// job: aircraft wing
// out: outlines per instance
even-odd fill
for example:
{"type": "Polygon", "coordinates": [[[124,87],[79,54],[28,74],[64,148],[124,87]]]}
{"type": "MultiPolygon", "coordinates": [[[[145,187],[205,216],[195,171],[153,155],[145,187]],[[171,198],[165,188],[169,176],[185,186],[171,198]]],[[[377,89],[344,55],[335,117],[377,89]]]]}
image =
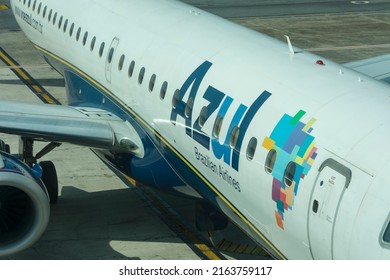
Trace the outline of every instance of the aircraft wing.
{"type": "Polygon", "coordinates": [[[128,122],[124,121],[115,115],[107,111],[99,109],[86,107],[77,107],[57,105],[23,103],[12,101],[0,101],[0,132],[4,133],[30,137],[36,140],[52,141],[53,142],[68,143],[95,148],[111,150],[123,150],[134,154],[139,157],[143,157],[144,151],[141,139],[136,131],[128,122]]]}
{"type": "Polygon", "coordinates": [[[388,55],[384,55],[363,60],[361,60],[345,64],[343,65],[347,67],[364,74],[387,83],[390,83],[390,54],[386,54],[388,55]]]}

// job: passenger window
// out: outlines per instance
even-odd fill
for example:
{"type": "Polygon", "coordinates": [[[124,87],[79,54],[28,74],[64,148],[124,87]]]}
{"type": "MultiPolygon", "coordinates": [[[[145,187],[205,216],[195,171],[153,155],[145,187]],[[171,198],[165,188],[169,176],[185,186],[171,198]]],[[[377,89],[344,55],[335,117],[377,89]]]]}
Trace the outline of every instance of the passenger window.
{"type": "Polygon", "coordinates": [[[35,0],[33,6],[33,11],[35,11],[36,4],[37,0],[35,0]]]}
{"type": "Polygon", "coordinates": [[[176,108],[178,101],[180,93],[180,90],[178,89],[176,89],[172,99],[172,107],[175,108],[176,108]]]}
{"type": "Polygon", "coordinates": [[[223,117],[220,115],[218,115],[214,125],[213,132],[213,134],[215,138],[219,138],[220,132],[222,127],[223,121],[223,117]]]}
{"type": "Polygon", "coordinates": [[[42,3],[40,3],[38,7],[38,16],[40,14],[41,8],[42,7],[42,3]]]}
{"type": "Polygon", "coordinates": [[[63,17],[64,16],[61,16],[59,21],[58,28],[60,29],[62,25],[63,17]]]}
{"type": "Polygon", "coordinates": [[[66,19],[63,27],[63,31],[66,32],[68,23],[68,19],[66,19]]]}
{"type": "Polygon", "coordinates": [[[247,158],[249,161],[253,160],[257,145],[257,138],[253,137],[252,137],[249,142],[247,148],[246,154],[247,158]]]}
{"type": "Polygon", "coordinates": [[[156,74],[153,74],[151,77],[149,84],[149,91],[152,92],[154,88],[156,79],[156,74]]]}
{"type": "Polygon", "coordinates": [[[129,66],[128,75],[130,78],[133,76],[135,65],[135,61],[132,61],[129,66]]]}
{"type": "Polygon", "coordinates": [[[53,19],[53,25],[55,25],[57,17],[57,12],[55,12],[53,19]]]}
{"type": "Polygon", "coordinates": [[[76,34],[76,41],[78,41],[80,37],[81,31],[81,27],[79,27],[76,34]]]}
{"type": "Polygon", "coordinates": [[[48,22],[52,21],[51,20],[52,14],[52,9],[51,9],[48,16],[48,22]]]}
{"type": "MultiPolygon", "coordinates": [[[[266,158],[265,165],[265,169],[266,173],[270,174],[274,171],[273,170],[276,160],[277,152],[273,149],[271,149],[268,154],[266,158]]],[[[256,141],[257,143],[257,140],[256,141]]]]}
{"type": "Polygon", "coordinates": [[[185,109],[185,115],[188,119],[191,114],[193,109],[194,100],[193,96],[192,98],[191,96],[187,102],[185,109]]]}
{"type": "Polygon", "coordinates": [[[70,29],[69,33],[70,37],[73,35],[74,25],[74,23],[72,23],[70,29]]]}
{"type": "Polygon", "coordinates": [[[143,82],[144,77],[145,73],[145,67],[142,67],[139,73],[138,80],[139,84],[141,85],[143,82]]]}
{"type": "Polygon", "coordinates": [[[118,70],[121,71],[122,70],[125,58],[125,56],[123,53],[120,58],[118,66],[118,70]]]}
{"type": "Polygon", "coordinates": [[[238,126],[235,126],[232,130],[230,140],[230,147],[234,149],[236,147],[239,135],[239,131],[240,131],[238,126]]]}
{"type": "Polygon", "coordinates": [[[164,81],[161,87],[160,94],[160,99],[163,100],[165,99],[166,94],[168,86],[168,83],[165,81],[164,81]]]}
{"type": "Polygon", "coordinates": [[[91,41],[90,50],[93,51],[95,46],[96,41],[96,37],[95,35],[91,41]]]}
{"type": "Polygon", "coordinates": [[[99,57],[102,57],[104,51],[105,45],[104,41],[103,43],[102,41],[99,51],[99,57]]]}
{"type": "Polygon", "coordinates": [[[390,221],[389,224],[388,224],[383,236],[383,241],[387,243],[390,243],[390,221]]]}
{"type": "Polygon", "coordinates": [[[108,59],[108,63],[111,63],[113,56],[114,52],[114,48],[111,48],[109,52],[108,59]]]}
{"type": "Polygon", "coordinates": [[[45,6],[43,12],[43,18],[45,18],[47,9],[47,6],[45,6]]]}
{"type": "Polygon", "coordinates": [[[284,174],[284,182],[289,188],[293,183],[296,170],[296,163],[294,162],[289,162],[289,164],[288,164],[284,174]]]}
{"type": "Polygon", "coordinates": [[[203,106],[201,110],[198,123],[200,127],[204,127],[203,126],[206,121],[207,112],[208,112],[207,106],[203,106]]]}
{"type": "Polygon", "coordinates": [[[29,0],[28,4],[28,8],[30,8],[31,2],[31,0],[29,0]]]}
{"type": "Polygon", "coordinates": [[[86,31],[83,38],[83,45],[84,47],[87,41],[88,36],[88,32],[86,31]]]}

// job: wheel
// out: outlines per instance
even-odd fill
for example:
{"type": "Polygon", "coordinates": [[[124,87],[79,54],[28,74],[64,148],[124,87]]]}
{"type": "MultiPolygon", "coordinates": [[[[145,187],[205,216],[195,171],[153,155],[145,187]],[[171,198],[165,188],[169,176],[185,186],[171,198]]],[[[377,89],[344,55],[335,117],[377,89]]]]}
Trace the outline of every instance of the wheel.
{"type": "Polygon", "coordinates": [[[0,151],[5,151],[6,149],[6,145],[4,141],[2,140],[0,140],[0,151]]]}
{"type": "Polygon", "coordinates": [[[7,152],[5,153],[10,153],[10,146],[7,144],[2,140],[0,140],[0,151],[7,152]]]}
{"type": "Polygon", "coordinates": [[[56,169],[52,161],[44,161],[39,163],[42,168],[42,178],[41,178],[47,189],[50,200],[50,204],[54,204],[57,202],[58,198],[58,181],[56,169]]]}

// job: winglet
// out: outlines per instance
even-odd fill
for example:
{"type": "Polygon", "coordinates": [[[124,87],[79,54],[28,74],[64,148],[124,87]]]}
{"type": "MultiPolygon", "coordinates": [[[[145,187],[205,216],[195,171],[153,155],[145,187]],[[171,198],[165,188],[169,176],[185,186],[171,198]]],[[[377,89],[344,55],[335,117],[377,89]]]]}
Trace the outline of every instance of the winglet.
{"type": "Polygon", "coordinates": [[[289,53],[293,55],[295,54],[295,52],[291,43],[289,36],[285,35],[284,36],[286,37],[289,49],[289,53]]]}

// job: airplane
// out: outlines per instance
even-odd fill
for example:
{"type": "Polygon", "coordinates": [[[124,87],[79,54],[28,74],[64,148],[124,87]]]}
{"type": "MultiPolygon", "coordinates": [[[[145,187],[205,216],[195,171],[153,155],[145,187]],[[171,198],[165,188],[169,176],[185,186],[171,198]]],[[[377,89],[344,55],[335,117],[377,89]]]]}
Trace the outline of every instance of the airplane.
{"type": "Polygon", "coordinates": [[[90,147],[103,161],[123,174],[153,188],[197,199],[196,224],[200,231],[222,231],[231,220],[276,259],[390,259],[390,140],[390,100],[388,64],[389,55],[341,65],[294,47],[287,37],[287,44],[180,2],[172,0],[63,1],[43,0],[10,0],[11,8],[20,27],[45,60],[65,78],[68,105],[32,104],[0,100],[0,132],[21,136],[19,155],[11,155],[7,144],[1,141],[0,186],[0,255],[4,256],[24,250],[36,242],[44,232],[49,220],[50,204],[58,200],[58,186],[55,167],[52,162],[38,162],[39,158],[64,142],[90,147]],[[48,145],[34,156],[33,145],[34,141],[47,141],[48,145]]]}

